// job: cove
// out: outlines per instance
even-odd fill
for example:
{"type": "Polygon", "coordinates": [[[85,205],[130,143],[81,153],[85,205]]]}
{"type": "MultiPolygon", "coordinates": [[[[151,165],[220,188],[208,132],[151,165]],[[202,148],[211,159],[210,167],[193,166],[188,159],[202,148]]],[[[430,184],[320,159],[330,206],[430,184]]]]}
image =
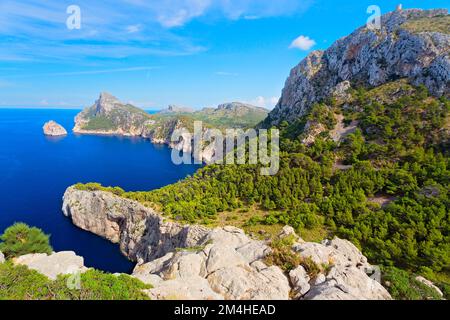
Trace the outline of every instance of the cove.
{"type": "Polygon", "coordinates": [[[62,197],[67,187],[76,183],[98,182],[106,186],[119,186],[128,191],[151,190],[176,182],[195,172],[201,166],[195,165],[174,165],[171,160],[171,150],[165,146],[153,145],[150,141],[139,138],[132,138],[108,136],[81,136],[71,133],[74,117],[80,110],[28,109],[0,109],[0,233],[15,222],[23,222],[42,229],[51,236],[50,240],[55,251],[73,251],[84,257],[86,266],[110,272],[131,272],[135,265],[122,256],[117,245],[76,227],[61,213],[62,197]],[[52,138],[43,136],[42,127],[47,120],[55,120],[66,128],[69,133],[67,137],[52,138]]]}

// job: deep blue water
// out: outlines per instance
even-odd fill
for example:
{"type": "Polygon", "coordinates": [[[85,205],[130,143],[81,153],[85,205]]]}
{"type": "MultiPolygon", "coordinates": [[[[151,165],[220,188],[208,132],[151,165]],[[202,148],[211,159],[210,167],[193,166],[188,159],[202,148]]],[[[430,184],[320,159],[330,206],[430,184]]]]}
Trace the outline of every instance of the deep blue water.
{"type": "Polygon", "coordinates": [[[110,272],[130,272],[134,265],[120,254],[119,248],[106,240],[77,228],[61,212],[63,194],[67,187],[78,182],[99,182],[107,186],[120,186],[128,191],[147,190],[158,188],[177,181],[194,172],[198,167],[185,165],[177,166],[171,163],[171,151],[165,146],[157,146],[144,139],[100,136],[77,136],[70,132],[73,126],[73,119],[79,110],[0,109],[0,233],[15,222],[23,222],[42,229],[51,236],[51,243],[55,251],[70,250],[85,258],[85,265],[110,272]],[[54,120],[63,125],[70,134],[64,138],[51,138],[43,136],[42,127],[47,120],[54,120]]]}

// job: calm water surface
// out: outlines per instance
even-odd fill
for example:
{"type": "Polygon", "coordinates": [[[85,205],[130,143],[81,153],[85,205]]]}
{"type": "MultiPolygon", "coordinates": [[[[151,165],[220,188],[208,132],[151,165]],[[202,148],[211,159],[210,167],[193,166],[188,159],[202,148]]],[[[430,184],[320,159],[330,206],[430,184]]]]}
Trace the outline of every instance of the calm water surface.
{"type": "Polygon", "coordinates": [[[74,117],[80,110],[0,109],[0,232],[15,222],[23,222],[40,228],[51,235],[51,243],[55,251],[69,250],[74,251],[85,258],[85,265],[110,272],[131,272],[133,264],[122,256],[117,246],[101,238],[77,228],[61,213],[62,197],[67,187],[78,182],[99,182],[104,185],[119,186],[128,191],[147,190],[158,188],[177,181],[194,172],[199,167],[186,165],[178,166],[172,164],[170,156],[171,150],[164,146],[155,146],[145,139],[98,136],[78,136],[71,133],[74,117]],[[43,136],[42,127],[47,120],[54,120],[63,125],[70,134],[64,138],[51,138],[43,136]]]}

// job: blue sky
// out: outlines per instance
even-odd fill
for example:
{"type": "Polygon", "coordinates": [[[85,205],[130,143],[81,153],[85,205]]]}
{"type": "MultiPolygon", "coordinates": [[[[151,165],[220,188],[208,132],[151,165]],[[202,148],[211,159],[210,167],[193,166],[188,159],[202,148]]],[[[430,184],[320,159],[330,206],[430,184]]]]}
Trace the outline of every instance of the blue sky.
{"type": "MultiPolygon", "coordinates": [[[[364,24],[369,16],[366,12],[369,5],[379,5],[383,13],[394,10],[399,1],[387,0],[361,0],[357,1],[329,0],[119,0],[102,1],[82,0],[53,0],[49,1],[27,0],[0,0],[0,106],[58,108],[81,107],[91,105],[101,91],[109,91],[124,101],[149,109],[159,109],[171,104],[201,108],[231,101],[243,101],[271,108],[277,101],[290,70],[312,50],[325,49],[336,40],[364,24]],[[66,26],[68,5],[77,5],[81,10],[81,29],[69,30],[66,26]]],[[[404,0],[403,8],[448,8],[448,0],[404,0]]]]}

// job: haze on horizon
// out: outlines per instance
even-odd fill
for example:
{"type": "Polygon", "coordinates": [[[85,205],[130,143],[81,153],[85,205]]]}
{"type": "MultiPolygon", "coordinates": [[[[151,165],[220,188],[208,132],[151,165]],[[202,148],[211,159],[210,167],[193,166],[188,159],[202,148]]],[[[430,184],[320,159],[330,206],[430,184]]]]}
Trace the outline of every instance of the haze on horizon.
{"type": "MultiPolygon", "coordinates": [[[[399,1],[382,1],[294,0],[170,0],[166,1],[114,0],[107,4],[84,0],[70,1],[48,1],[44,4],[36,0],[2,0],[0,7],[0,107],[80,108],[92,105],[101,91],[108,91],[122,100],[146,109],[164,109],[170,104],[200,108],[214,106],[225,102],[240,101],[271,109],[276,104],[289,71],[312,50],[325,49],[336,40],[364,24],[369,16],[367,9],[371,4],[379,5],[383,13],[394,10],[399,1]],[[81,29],[69,30],[66,25],[68,17],[67,8],[74,3],[81,9],[81,29]]],[[[449,8],[447,0],[407,0],[402,2],[404,8],[449,8]]]]}

